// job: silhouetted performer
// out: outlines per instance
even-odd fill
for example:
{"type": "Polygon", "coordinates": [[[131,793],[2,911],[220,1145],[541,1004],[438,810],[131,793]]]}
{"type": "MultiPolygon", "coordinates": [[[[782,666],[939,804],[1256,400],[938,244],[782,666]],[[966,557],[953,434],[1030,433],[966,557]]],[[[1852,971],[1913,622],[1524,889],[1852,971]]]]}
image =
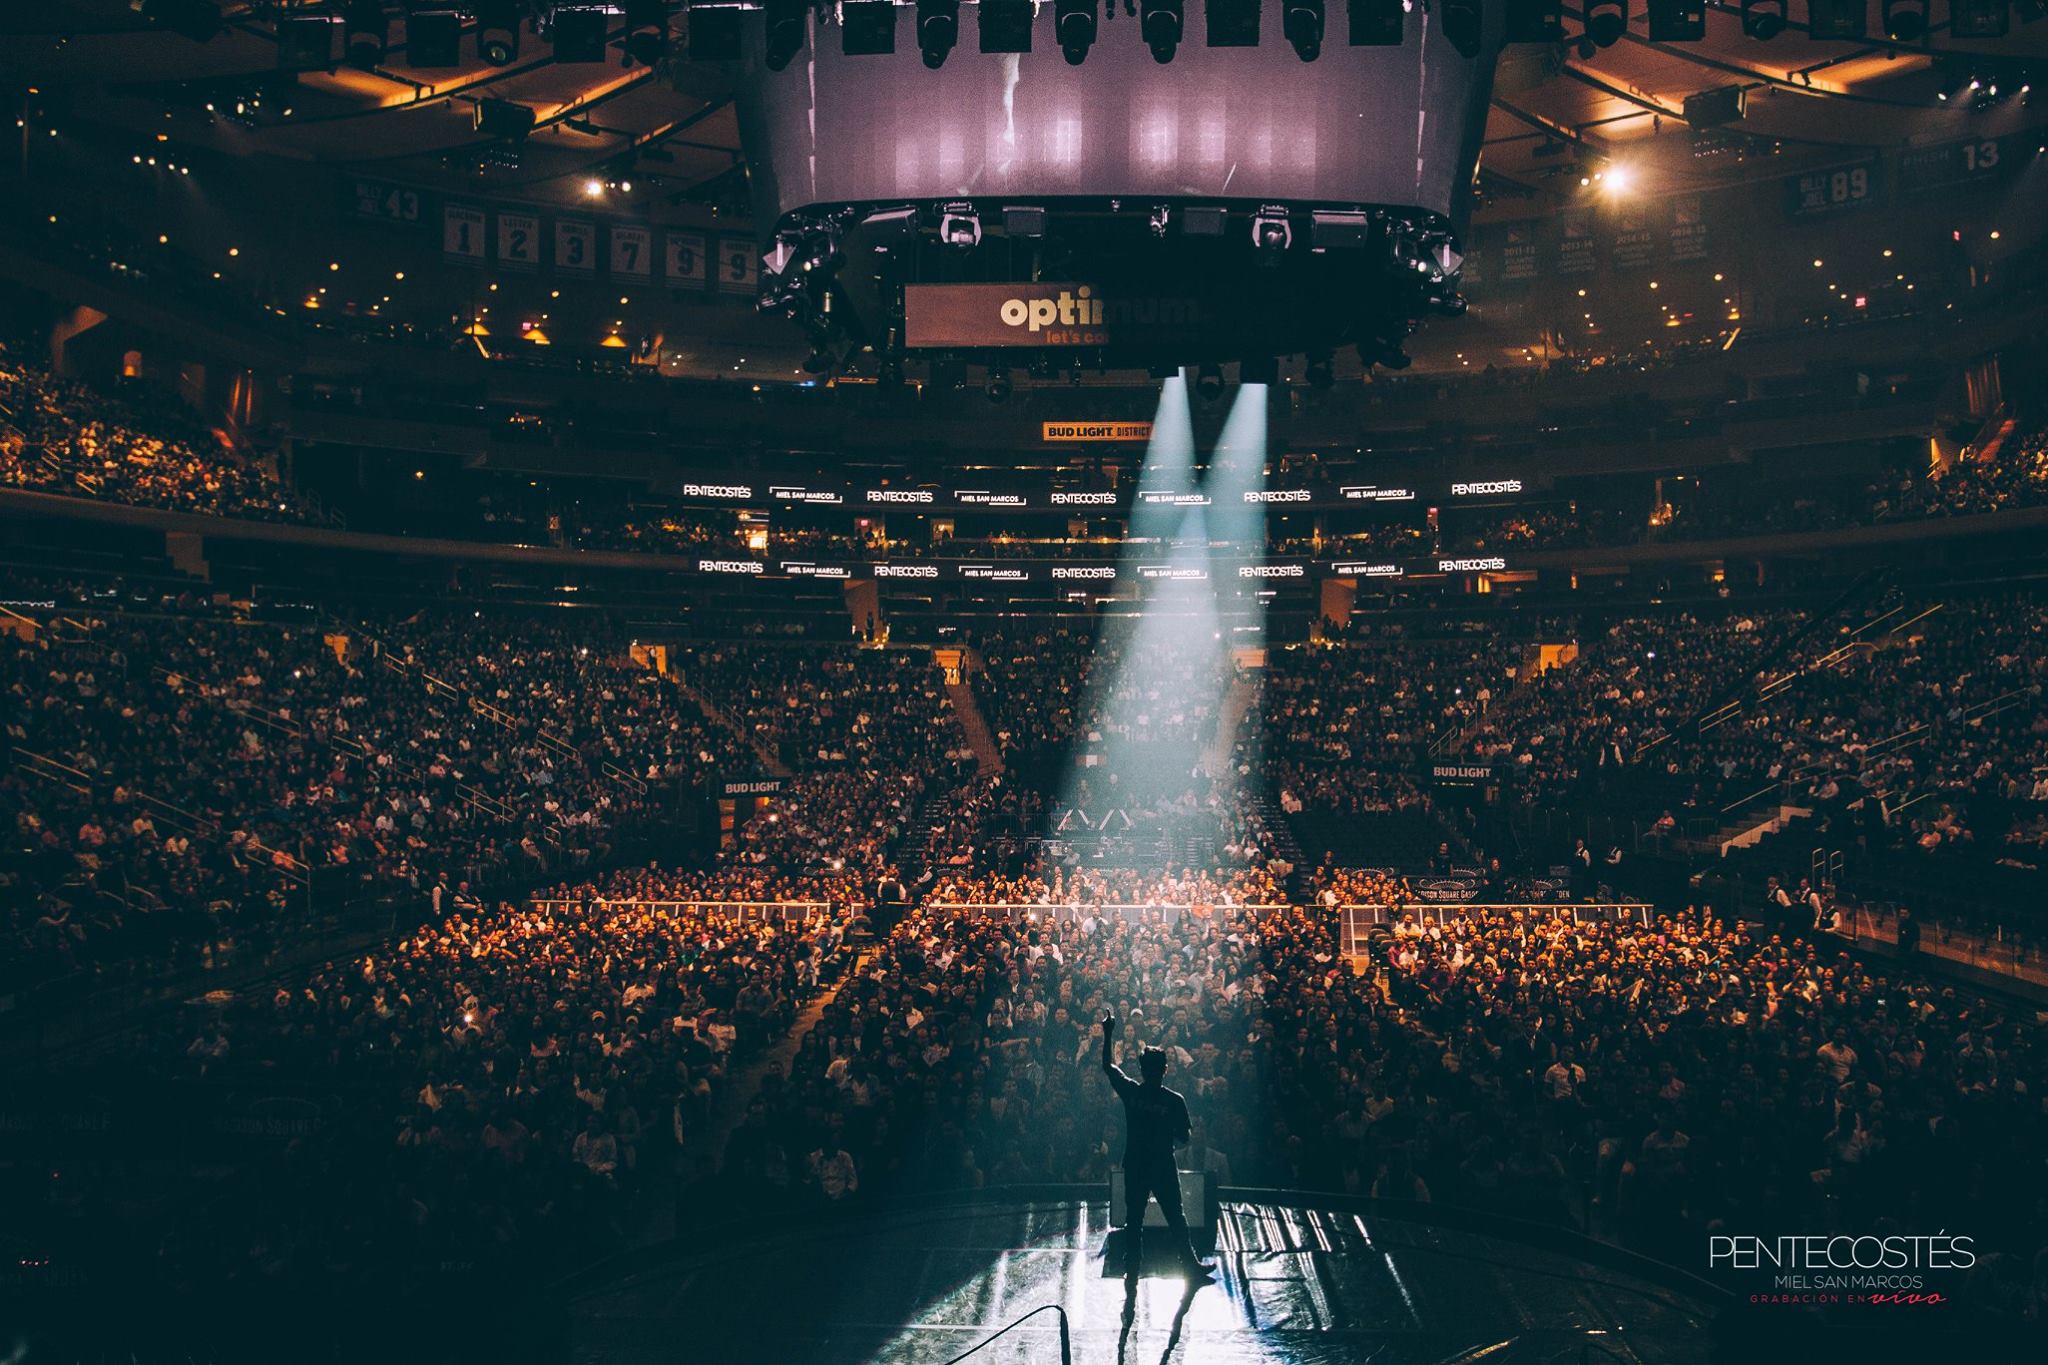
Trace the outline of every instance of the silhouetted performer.
{"type": "Polygon", "coordinates": [[[1102,1018],[1102,1067],[1123,1103],[1126,1116],[1126,1146],[1123,1160],[1127,1211],[1126,1274],[1135,1277],[1140,1271],[1144,1216],[1149,1198],[1156,1198],[1178,1245],[1184,1269],[1192,1276],[1207,1277],[1214,1273],[1193,1250],[1181,1203],[1174,1149],[1189,1140],[1191,1128],[1185,1097],[1163,1086],[1167,1056],[1159,1047],[1145,1047],[1140,1056],[1141,1081],[1135,1081],[1115,1065],[1113,1036],[1118,1021],[1112,1012],[1102,1018]]]}

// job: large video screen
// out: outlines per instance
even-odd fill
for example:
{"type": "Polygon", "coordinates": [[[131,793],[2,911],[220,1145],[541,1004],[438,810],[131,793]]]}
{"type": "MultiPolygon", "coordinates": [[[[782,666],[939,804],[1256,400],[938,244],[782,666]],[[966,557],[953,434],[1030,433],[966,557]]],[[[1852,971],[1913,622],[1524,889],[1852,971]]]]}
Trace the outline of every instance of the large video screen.
{"type": "Polygon", "coordinates": [[[961,6],[959,45],[936,72],[921,64],[909,11],[900,8],[896,54],[846,57],[837,26],[813,23],[806,48],[779,73],[760,63],[761,31],[754,25],[737,81],[757,209],[770,222],[804,205],[1000,196],[1107,196],[1356,203],[1422,208],[1455,217],[1458,186],[1468,182],[1491,84],[1492,55],[1461,57],[1419,4],[1408,17],[1405,42],[1397,47],[1348,47],[1342,5],[1329,6],[1329,31],[1317,60],[1303,63],[1281,33],[1278,5],[1266,4],[1262,42],[1250,48],[1207,48],[1199,2],[1186,5],[1186,38],[1171,63],[1154,62],[1132,17],[1103,22],[1083,65],[1067,65],[1052,35],[1053,5],[1041,6],[1029,54],[979,53],[976,6],[961,6]]]}

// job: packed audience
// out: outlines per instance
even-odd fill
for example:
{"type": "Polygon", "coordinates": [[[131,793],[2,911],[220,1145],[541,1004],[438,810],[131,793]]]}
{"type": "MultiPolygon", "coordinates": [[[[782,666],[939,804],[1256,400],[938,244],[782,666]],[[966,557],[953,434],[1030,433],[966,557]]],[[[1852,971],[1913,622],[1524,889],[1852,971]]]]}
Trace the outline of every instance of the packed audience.
{"type": "Polygon", "coordinates": [[[22,347],[0,342],[0,486],[94,498],[174,511],[272,521],[308,522],[323,519],[280,484],[272,472],[227,447],[192,414],[136,385],[119,398],[57,376],[27,360],[22,347]]]}
{"type": "Polygon", "coordinates": [[[734,761],[735,740],[602,635],[441,614],[375,624],[271,625],[220,612],[174,615],[112,612],[50,617],[31,639],[0,638],[0,690],[11,699],[5,733],[16,758],[0,785],[9,838],[0,860],[7,896],[8,978],[25,982],[79,970],[106,979],[267,955],[287,931],[358,898],[441,901],[535,883],[549,872],[602,863],[655,825],[664,793],[734,761]]]}
{"type": "Polygon", "coordinates": [[[1349,813],[1402,809],[1425,800],[1420,771],[1433,746],[1484,720],[1511,685],[1523,644],[1505,631],[1440,639],[1385,633],[1325,645],[1307,644],[1269,653],[1256,705],[1239,732],[1263,747],[1248,755],[1290,812],[1305,807],[1349,813]]]}

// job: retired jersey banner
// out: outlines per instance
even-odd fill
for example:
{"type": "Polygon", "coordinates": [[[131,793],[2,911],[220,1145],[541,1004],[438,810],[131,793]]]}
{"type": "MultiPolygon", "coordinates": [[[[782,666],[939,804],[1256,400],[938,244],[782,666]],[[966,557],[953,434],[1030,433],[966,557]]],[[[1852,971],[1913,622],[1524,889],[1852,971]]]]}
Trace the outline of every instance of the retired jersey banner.
{"type": "Polygon", "coordinates": [[[1049,422],[1042,423],[1042,440],[1049,443],[1070,442],[1150,442],[1154,425],[1148,421],[1093,422],[1049,422]]]}
{"type": "Polygon", "coordinates": [[[464,205],[450,204],[444,207],[443,251],[445,255],[454,258],[478,260],[486,255],[485,230],[486,217],[481,209],[464,205]]]}

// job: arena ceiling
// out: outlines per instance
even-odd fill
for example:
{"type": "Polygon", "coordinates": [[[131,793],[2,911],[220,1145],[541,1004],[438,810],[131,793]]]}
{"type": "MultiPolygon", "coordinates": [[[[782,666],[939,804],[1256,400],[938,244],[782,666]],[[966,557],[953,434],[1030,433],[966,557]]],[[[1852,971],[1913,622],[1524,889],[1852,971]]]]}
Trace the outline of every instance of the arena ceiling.
{"type": "MultiPolygon", "coordinates": [[[[743,158],[735,109],[721,71],[675,58],[662,67],[556,63],[550,45],[531,36],[509,67],[487,66],[465,40],[460,68],[416,72],[404,65],[405,21],[394,12],[385,64],[281,76],[275,4],[224,4],[222,31],[205,43],[163,30],[132,12],[129,0],[49,0],[0,10],[0,79],[72,96],[72,112],[113,124],[161,131],[165,114],[193,116],[218,151],[308,160],[429,182],[458,176],[472,186],[493,141],[474,127],[474,108],[483,98],[508,100],[534,109],[537,127],[514,166],[489,164],[490,184],[541,199],[574,199],[588,176],[629,166],[656,208],[662,200],[742,203],[743,158]],[[266,85],[274,92],[249,119],[204,118],[200,96],[229,99],[266,85]]],[[[1699,189],[1776,176],[1866,150],[1965,138],[1988,117],[2004,126],[2040,122],[2032,110],[2017,110],[2019,88],[2048,66],[2048,22],[2025,23],[2016,5],[2007,37],[1987,41],[1953,38],[1945,4],[1931,0],[1929,34],[1918,43],[1812,41],[1804,31],[1805,5],[1793,2],[1789,29],[1768,43],[1744,36],[1739,0],[1709,3],[1704,42],[1652,43],[1640,0],[1620,41],[1586,55],[1573,46],[1510,46],[1502,57],[1482,162],[1482,216],[1524,216],[1570,200],[1586,167],[1620,162],[1649,189],[1699,189]],[[1733,86],[1746,92],[1746,117],[1715,129],[1694,129],[1685,122],[1686,99],[1733,86]],[[2005,106],[1983,111],[1966,95],[1969,81],[2004,84],[2005,106]]],[[[1576,36],[1585,19],[1579,4],[1564,5],[1566,32],[1576,36]]],[[[916,59],[907,42],[892,60],[916,72],[916,59]]],[[[1137,35],[1107,28],[1102,41],[1135,41],[1137,35]]],[[[1870,0],[1873,33],[1881,24],[1878,0],[1870,0]]]]}

